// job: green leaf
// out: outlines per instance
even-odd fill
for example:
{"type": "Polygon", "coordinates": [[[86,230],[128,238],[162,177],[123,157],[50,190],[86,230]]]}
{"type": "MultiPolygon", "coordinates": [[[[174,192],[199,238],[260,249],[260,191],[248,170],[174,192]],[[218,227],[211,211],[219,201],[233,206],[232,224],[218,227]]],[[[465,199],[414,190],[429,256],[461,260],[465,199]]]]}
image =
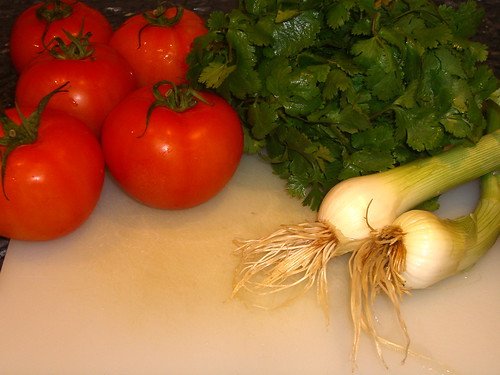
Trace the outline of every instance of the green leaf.
{"type": "Polygon", "coordinates": [[[273,36],[272,35],[275,25],[271,15],[260,18],[253,27],[249,27],[247,30],[248,39],[250,43],[256,46],[267,46],[271,44],[273,40],[273,36]]]}
{"type": "Polygon", "coordinates": [[[298,69],[294,70],[288,65],[286,58],[277,58],[269,60],[265,67],[261,67],[261,71],[264,71],[266,76],[265,82],[265,86],[274,97],[276,101],[284,107],[287,113],[293,116],[299,116],[313,111],[321,105],[321,92],[317,83],[317,77],[306,69],[298,69]]]}
{"type": "Polygon", "coordinates": [[[262,89],[262,83],[259,76],[257,71],[253,69],[249,69],[239,64],[226,82],[227,87],[234,96],[239,99],[242,100],[249,96],[252,97],[258,92],[262,89]]]}
{"type": "Polygon", "coordinates": [[[468,80],[468,84],[473,93],[475,97],[477,102],[480,103],[489,98],[492,93],[500,87],[500,83],[499,79],[495,77],[492,71],[485,65],[480,65],[474,72],[472,77],[468,80]]]}
{"type": "Polygon", "coordinates": [[[417,151],[432,150],[439,147],[444,136],[443,128],[442,127],[432,108],[419,107],[414,109],[404,111],[402,110],[396,109],[396,122],[397,126],[405,130],[408,146],[417,151]]]}
{"type": "Polygon", "coordinates": [[[466,53],[468,57],[471,61],[473,63],[486,61],[486,60],[488,56],[488,47],[482,43],[470,41],[465,42],[467,43],[462,43],[464,49],[466,49],[466,53]]]}
{"type": "Polygon", "coordinates": [[[351,34],[358,36],[367,36],[371,35],[371,31],[372,21],[368,18],[361,18],[356,22],[355,22],[351,30],[351,34]]]}
{"type": "Polygon", "coordinates": [[[244,1],[245,9],[246,11],[251,14],[257,15],[262,14],[266,11],[268,6],[270,2],[267,0],[246,0],[244,1]]]}
{"type": "Polygon", "coordinates": [[[328,74],[322,94],[325,100],[330,100],[337,96],[338,91],[339,92],[345,91],[352,87],[352,82],[350,78],[343,71],[339,69],[333,69],[328,74]]]}
{"type": "Polygon", "coordinates": [[[203,83],[209,88],[218,88],[229,75],[236,69],[236,65],[228,66],[227,63],[214,61],[208,64],[208,66],[203,69],[199,78],[199,82],[203,83]]]}
{"type": "Polygon", "coordinates": [[[215,11],[210,14],[210,15],[207,21],[207,26],[210,30],[214,30],[219,29],[226,26],[227,25],[227,21],[226,14],[220,11],[215,11]]]}
{"type": "Polygon", "coordinates": [[[455,114],[455,115],[451,114],[441,121],[441,123],[444,127],[446,131],[452,134],[458,138],[463,138],[467,137],[470,133],[471,129],[471,124],[459,115],[455,114]]]}
{"type": "Polygon", "coordinates": [[[227,31],[226,38],[228,42],[231,46],[234,52],[235,56],[238,66],[248,68],[252,68],[257,63],[257,58],[255,52],[255,48],[250,42],[248,36],[244,31],[231,29],[227,31]]]}
{"type": "Polygon", "coordinates": [[[373,150],[390,150],[397,146],[393,136],[393,132],[391,127],[387,125],[379,125],[368,129],[365,131],[353,134],[352,139],[352,146],[357,149],[362,149],[369,148],[373,150]]]}
{"type": "Polygon", "coordinates": [[[347,55],[347,54],[340,51],[334,51],[329,58],[330,63],[340,69],[348,75],[351,76],[362,74],[362,71],[352,59],[352,57],[347,55]]]}
{"type": "Polygon", "coordinates": [[[249,128],[245,126],[243,127],[244,143],[244,152],[248,154],[256,154],[260,152],[264,147],[265,149],[266,144],[265,140],[257,140],[249,134],[249,128]]]}
{"type": "Polygon", "coordinates": [[[394,166],[394,160],[389,150],[361,150],[353,153],[348,159],[348,163],[354,165],[357,169],[361,170],[365,174],[369,172],[378,172],[383,171],[389,169],[394,166]]]}
{"type": "Polygon", "coordinates": [[[416,93],[418,88],[419,82],[417,81],[412,81],[407,87],[403,94],[396,99],[393,103],[394,105],[399,106],[410,109],[415,107],[417,103],[416,100],[416,93]]]}
{"type": "Polygon", "coordinates": [[[457,76],[465,79],[466,74],[462,67],[461,62],[459,57],[454,54],[447,48],[442,47],[435,50],[435,54],[437,59],[439,60],[441,69],[448,74],[457,76]]]}
{"type": "Polygon", "coordinates": [[[452,36],[451,32],[445,24],[441,24],[434,27],[425,27],[414,32],[414,38],[425,48],[436,48],[440,45],[446,44],[452,40],[452,36]]]}
{"type": "Polygon", "coordinates": [[[386,101],[396,96],[400,96],[403,91],[403,86],[400,73],[397,68],[389,69],[382,65],[374,65],[367,70],[366,83],[372,91],[373,95],[383,101],[386,101]]]}
{"type": "Polygon", "coordinates": [[[317,65],[311,65],[306,67],[305,70],[313,75],[315,81],[318,82],[323,83],[327,81],[330,71],[330,66],[326,64],[321,64],[317,65]]]}
{"type": "Polygon", "coordinates": [[[378,33],[378,36],[388,43],[395,46],[400,50],[404,50],[406,47],[407,39],[407,35],[400,30],[401,29],[397,29],[390,27],[381,27],[378,33]]]}
{"type": "Polygon", "coordinates": [[[253,136],[258,139],[262,139],[266,137],[269,133],[279,126],[278,119],[278,109],[281,107],[277,104],[270,104],[266,102],[255,102],[249,107],[248,112],[248,121],[251,126],[251,132],[253,136]]]}
{"type": "Polygon", "coordinates": [[[354,6],[354,1],[350,0],[344,0],[346,1],[332,3],[332,4],[328,9],[326,19],[328,26],[334,29],[338,28],[342,26],[351,18],[350,11],[354,6]]]}
{"type": "Polygon", "coordinates": [[[379,42],[377,37],[372,37],[372,38],[361,40],[357,42],[353,45],[351,49],[351,53],[355,56],[354,61],[359,64],[368,67],[379,62],[379,58],[385,53],[379,42]]]}
{"type": "Polygon", "coordinates": [[[288,10],[278,10],[278,11],[275,18],[275,23],[281,23],[289,20],[296,16],[300,13],[299,10],[295,9],[290,9],[288,10]]]}
{"type": "Polygon", "coordinates": [[[358,131],[368,129],[371,125],[370,121],[365,114],[358,111],[351,107],[347,107],[339,113],[338,120],[338,127],[343,131],[354,134],[358,131]]]}
{"type": "Polygon", "coordinates": [[[407,41],[401,51],[401,55],[405,57],[404,63],[402,67],[401,67],[404,78],[410,85],[415,83],[422,79],[423,72],[422,65],[422,56],[425,50],[420,46],[412,41],[407,41]]]}
{"type": "Polygon", "coordinates": [[[316,41],[316,37],[321,29],[321,16],[319,12],[309,10],[311,11],[305,11],[291,19],[276,25],[273,34],[273,45],[271,51],[276,56],[284,56],[289,57],[297,54],[303,50],[314,45],[316,41]]]}
{"type": "Polygon", "coordinates": [[[444,5],[439,6],[438,10],[440,15],[450,27],[454,34],[463,38],[468,38],[473,36],[481,23],[484,16],[484,8],[478,8],[475,1],[465,1],[467,2],[462,2],[458,8],[454,8],[444,5]]]}
{"type": "MultiPolygon", "coordinates": [[[[394,25],[396,29],[403,31],[408,38],[413,37],[414,33],[419,30],[425,30],[426,24],[424,20],[418,17],[415,17],[410,13],[406,14],[402,14],[394,19],[394,25]]],[[[418,42],[418,39],[413,41],[418,42]]]]}

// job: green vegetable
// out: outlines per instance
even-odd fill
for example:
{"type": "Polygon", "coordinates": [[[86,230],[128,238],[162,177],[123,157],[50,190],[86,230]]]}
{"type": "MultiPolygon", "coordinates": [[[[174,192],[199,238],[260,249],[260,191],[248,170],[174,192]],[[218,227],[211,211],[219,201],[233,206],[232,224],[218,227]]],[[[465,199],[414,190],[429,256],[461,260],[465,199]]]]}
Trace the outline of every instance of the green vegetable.
{"type": "Polygon", "coordinates": [[[397,217],[392,224],[373,231],[371,235],[352,255],[349,263],[351,278],[351,310],[355,331],[352,357],[355,361],[361,330],[366,331],[374,340],[381,357],[380,346],[387,341],[378,335],[373,310],[377,294],[386,294],[393,306],[406,339],[403,351],[408,355],[410,339],[400,308],[400,302],[404,295],[415,289],[424,289],[442,280],[471,268],[494,244],[500,233],[500,175],[489,173],[481,178],[481,193],[476,208],[472,213],[453,219],[441,219],[429,211],[419,210],[410,210],[397,217]]]}
{"type": "MultiPolygon", "coordinates": [[[[316,284],[318,301],[327,311],[327,290],[326,271],[328,263],[334,258],[349,253],[359,254],[357,264],[373,262],[376,266],[386,258],[379,256],[362,256],[367,252],[358,250],[378,241],[374,238],[385,235],[386,228],[394,223],[400,216],[427,200],[466,182],[500,169],[500,129],[484,136],[472,147],[458,146],[431,157],[419,159],[387,171],[349,179],[341,182],[331,189],[322,202],[315,222],[283,226],[269,235],[259,239],[242,241],[236,252],[240,254],[241,261],[236,273],[233,296],[242,290],[258,295],[274,294],[298,286],[305,292],[316,284]]],[[[364,277],[368,272],[357,272],[357,276],[364,277]]],[[[389,273],[392,267],[380,267],[389,273]]],[[[419,287],[423,284],[413,283],[412,287],[419,287]]],[[[369,249],[374,254],[383,252],[369,249]]],[[[375,283],[375,278],[366,278],[375,283]]],[[[483,248],[489,247],[486,242],[483,248]]],[[[387,257],[390,262],[391,253],[387,257]]],[[[426,272],[424,266],[421,272],[426,272]]]]}
{"type": "Polygon", "coordinates": [[[487,57],[487,47],[471,40],[484,13],[472,0],[455,7],[439,6],[428,0],[395,1],[353,0],[240,0],[240,6],[228,14],[213,12],[208,21],[209,33],[196,39],[193,52],[188,56],[190,81],[207,89],[215,90],[236,108],[245,124],[245,152],[260,154],[271,163],[276,174],[287,180],[287,187],[290,194],[303,200],[303,204],[317,210],[327,192],[341,180],[390,169],[418,158],[434,155],[450,146],[474,144],[488,131],[483,106],[500,83],[483,63],[487,57]]]}

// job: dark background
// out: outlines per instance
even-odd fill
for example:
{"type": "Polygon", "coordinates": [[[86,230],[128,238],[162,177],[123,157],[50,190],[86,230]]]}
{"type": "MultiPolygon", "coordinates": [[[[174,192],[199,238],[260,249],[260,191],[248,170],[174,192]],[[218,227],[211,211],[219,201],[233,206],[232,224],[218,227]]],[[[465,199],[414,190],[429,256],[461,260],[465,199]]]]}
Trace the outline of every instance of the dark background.
{"type": "MultiPolygon", "coordinates": [[[[14,106],[13,96],[17,75],[10,62],[8,40],[11,28],[17,16],[31,5],[35,4],[39,0],[0,0],[0,106],[6,108],[14,106]]],[[[477,35],[474,39],[483,43],[489,47],[490,53],[487,63],[493,70],[496,76],[500,78],[500,0],[477,0],[478,5],[485,9],[485,17],[477,35]]],[[[115,29],[124,21],[132,15],[157,8],[158,0],[83,0],[86,4],[101,11],[110,21],[115,29]]],[[[195,11],[206,18],[211,11],[218,10],[227,11],[237,6],[239,0],[188,0],[175,2],[183,5],[187,8],[195,11]]],[[[8,239],[0,237],[0,270],[8,245],[8,239]]],[[[456,6],[465,0],[435,0],[440,4],[444,3],[451,6],[456,6]]]]}

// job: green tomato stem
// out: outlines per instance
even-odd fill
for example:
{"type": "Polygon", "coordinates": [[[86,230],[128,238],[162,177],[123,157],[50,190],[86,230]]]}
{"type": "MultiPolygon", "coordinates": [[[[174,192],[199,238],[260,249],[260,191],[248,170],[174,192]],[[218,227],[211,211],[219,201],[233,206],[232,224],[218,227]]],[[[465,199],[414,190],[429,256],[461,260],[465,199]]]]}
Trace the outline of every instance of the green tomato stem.
{"type": "Polygon", "coordinates": [[[60,0],[45,0],[42,4],[36,11],[36,17],[42,22],[49,24],[52,22],[69,17],[72,13],[73,9],[73,5],[77,2],[71,3],[66,3],[60,0]]]}
{"type": "Polygon", "coordinates": [[[73,35],[65,30],[63,30],[70,42],[66,43],[59,37],[53,38],[46,46],[44,43],[44,47],[55,59],[70,60],[83,60],[93,55],[95,49],[89,41],[89,39],[92,34],[88,32],[83,36],[84,22],[82,20],[82,25],[78,34],[77,35],[73,35]],[[53,43],[54,45],[50,47],[53,43]]]}
{"type": "Polygon", "coordinates": [[[66,83],[52,91],[41,99],[37,107],[28,117],[24,117],[20,109],[16,107],[21,121],[22,122],[18,125],[6,115],[4,111],[0,111],[0,121],[4,136],[0,138],[0,146],[5,147],[5,148],[1,156],[1,182],[3,195],[7,200],[9,199],[6,193],[4,181],[8,158],[12,152],[18,147],[27,144],[32,144],[38,139],[38,131],[40,124],[42,114],[50,100],[55,94],[69,91],[64,89],[70,83],[66,81],[66,83]]]}
{"type": "Polygon", "coordinates": [[[173,27],[179,23],[182,18],[184,10],[183,6],[176,6],[176,14],[172,17],[168,17],[166,14],[167,7],[163,1],[157,8],[152,11],[146,12],[142,14],[146,21],[146,25],[142,26],[138,33],[138,48],[142,46],[141,37],[143,30],[151,26],[162,27],[168,28],[169,27],[173,27]]]}
{"type": "Polygon", "coordinates": [[[204,99],[202,95],[187,85],[176,85],[169,81],[160,81],[152,86],[152,92],[155,98],[155,100],[148,109],[146,120],[146,126],[143,133],[136,138],[141,138],[146,133],[152,113],[158,107],[164,107],[179,113],[184,112],[196,105],[200,100],[206,104],[210,105],[211,103],[204,99]],[[173,86],[163,94],[159,88],[164,85],[173,86]]]}
{"type": "Polygon", "coordinates": [[[163,1],[155,10],[148,12],[144,12],[143,15],[149,25],[153,26],[166,27],[172,27],[179,23],[182,18],[184,10],[183,6],[176,6],[176,14],[172,17],[168,17],[166,14],[167,7],[163,1]]]}

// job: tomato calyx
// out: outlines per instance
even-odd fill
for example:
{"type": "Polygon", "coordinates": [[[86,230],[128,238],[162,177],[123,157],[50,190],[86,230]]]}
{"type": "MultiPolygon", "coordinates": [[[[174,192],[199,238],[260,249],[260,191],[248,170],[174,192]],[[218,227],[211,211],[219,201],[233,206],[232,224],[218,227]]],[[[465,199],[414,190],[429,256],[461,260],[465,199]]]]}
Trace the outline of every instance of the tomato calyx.
{"type": "Polygon", "coordinates": [[[164,27],[172,27],[178,24],[182,18],[184,10],[183,6],[176,6],[176,14],[172,17],[167,17],[166,11],[169,7],[167,6],[165,2],[161,2],[157,8],[153,10],[142,14],[146,21],[146,25],[142,26],[138,33],[138,39],[139,43],[138,48],[142,47],[141,46],[141,35],[144,29],[151,26],[164,27]]]}
{"type": "Polygon", "coordinates": [[[63,1],[59,0],[45,0],[42,4],[36,11],[36,16],[41,22],[45,22],[49,24],[52,22],[69,17],[73,11],[73,5],[77,3],[77,0],[73,3],[67,3],[63,1]]]}
{"type": "Polygon", "coordinates": [[[73,6],[77,1],[74,3],[67,3],[60,0],[45,0],[42,4],[36,11],[36,17],[40,22],[45,24],[44,30],[41,39],[43,44],[48,31],[48,30],[52,22],[66,18],[72,15],[73,10],[73,6]]]}
{"type": "Polygon", "coordinates": [[[2,191],[5,198],[9,200],[5,190],[4,180],[7,162],[9,156],[17,147],[28,144],[34,143],[38,137],[38,130],[41,120],[42,113],[52,97],[56,94],[62,92],[68,92],[64,88],[70,83],[67,82],[42,98],[36,108],[28,117],[24,117],[20,109],[16,106],[21,121],[19,125],[17,124],[6,115],[4,111],[0,111],[0,124],[3,130],[4,136],[0,138],[0,146],[5,147],[4,151],[1,156],[1,179],[2,191]]]}
{"type": "Polygon", "coordinates": [[[175,6],[176,10],[176,14],[172,17],[167,17],[166,11],[169,7],[165,2],[161,2],[155,10],[143,13],[143,16],[146,20],[148,25],[144,26],[145,28],[149,25],[153,26],[166,27],[172,27],[179,23],[182,18],[184,10],[183,6],[175,6]]]}
{"type": "Polygon", "coordinates": [[[92,36],[92,32],[88,32],[83,36],[83,21],[78,35],[73,35],[65,30],[63,31],[70,41],[66,43],[59,37],[53,38],[49,44],[43,46],[55,59],[76,60],[83,60],[93,55],[95,49],[88,39],[92,36]],[[52,48],[50,44],[54,44],[52,48]]]}
{"type": "Polygon", "coordinates": [[[184,112],[196,105],[200,100],[206,104],[211,105],[202,95],[192,88],[185,84],[177,85],[169,81],[164,80],[157,83],[152,87],[152,92],[155,100],[148,109],[146,121],[146,126],[143,133],[136,138],[143,137],[147,130],[152,112],[158,107],[164,107],[176,112],[184,112]],[[170,85],[171,87],[163,95],[159,88],[164,85],[170,85]]]}

